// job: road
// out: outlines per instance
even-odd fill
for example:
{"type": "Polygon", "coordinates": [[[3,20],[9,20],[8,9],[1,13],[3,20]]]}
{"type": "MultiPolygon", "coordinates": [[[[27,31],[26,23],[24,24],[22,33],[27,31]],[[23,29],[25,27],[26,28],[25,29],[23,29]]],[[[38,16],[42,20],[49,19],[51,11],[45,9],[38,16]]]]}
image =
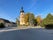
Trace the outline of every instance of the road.
{"type": "Polygon", "coordinates": [[[53,30],[49,30],[40,28],[31,28],[27,29],[24,29],[18,30],[6,31],[0,32],[0,40],[53,40],[53,30]]]}

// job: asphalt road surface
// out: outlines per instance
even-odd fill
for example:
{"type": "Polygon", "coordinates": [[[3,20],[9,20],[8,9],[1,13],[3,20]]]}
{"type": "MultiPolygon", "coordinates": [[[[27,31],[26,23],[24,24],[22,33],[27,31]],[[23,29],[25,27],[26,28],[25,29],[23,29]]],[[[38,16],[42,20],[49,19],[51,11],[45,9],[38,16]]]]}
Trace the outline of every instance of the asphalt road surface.
{"type": "Polygon", "coordinates": [[[53,30],[49,30],[40,28],[35,29],[37,28],[31,28],[29,29],[25,29],[19,30],[7,31],[0,32],[0,40],[53,40],[53,30]]]}

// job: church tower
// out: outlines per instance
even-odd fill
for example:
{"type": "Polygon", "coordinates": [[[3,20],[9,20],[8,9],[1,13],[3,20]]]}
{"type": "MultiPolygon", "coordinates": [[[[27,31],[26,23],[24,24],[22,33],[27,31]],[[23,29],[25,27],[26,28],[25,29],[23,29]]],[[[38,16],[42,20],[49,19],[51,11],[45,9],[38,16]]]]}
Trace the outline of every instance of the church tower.
{"type": "Polygon", "coordinates": [[[24,12],[23,7],[21,7],[20,14],[20,25],[24,25],[25,24],[24,17],[24,12]]]}

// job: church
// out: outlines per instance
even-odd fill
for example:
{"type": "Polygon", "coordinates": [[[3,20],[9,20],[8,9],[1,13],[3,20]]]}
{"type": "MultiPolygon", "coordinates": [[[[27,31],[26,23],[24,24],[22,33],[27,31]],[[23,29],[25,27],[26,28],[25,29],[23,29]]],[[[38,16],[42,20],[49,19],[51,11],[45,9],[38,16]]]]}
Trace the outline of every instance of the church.
{"type": "Polygon", "coordinates": [[[25,16],[24,12],[23,7],[21,7],[20,14],[20,25],[25,25],[25,21],[24,16],[25,16]]]}
{"type": "Polygon", "coordinates": [[[17,25],[25,25],[26,23],[25,22],[25,18],[24,20],[25,13],[23,9],[23,7],[21,7],[20,12],[19,20],[20,21],[16,20],[17,25]]]}

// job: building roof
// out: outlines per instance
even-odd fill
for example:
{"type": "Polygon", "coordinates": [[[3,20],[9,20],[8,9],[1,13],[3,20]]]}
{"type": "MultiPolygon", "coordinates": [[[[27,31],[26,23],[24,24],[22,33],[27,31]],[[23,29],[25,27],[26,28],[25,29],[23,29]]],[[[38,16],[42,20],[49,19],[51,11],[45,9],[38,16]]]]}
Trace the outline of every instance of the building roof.
{"type": "Polygon", "coordinates": [[[10,23],[10,21],[2,18],[0,18],[0,20],[2,20],[7,23],[10,23]]]}
{"type": "Polygon", "coordinates": [[[1,20],[2,20],[7,23],[17,24],[15,22],[11,22],[8,20],[1,18],[0,19],[1,20]]]}

